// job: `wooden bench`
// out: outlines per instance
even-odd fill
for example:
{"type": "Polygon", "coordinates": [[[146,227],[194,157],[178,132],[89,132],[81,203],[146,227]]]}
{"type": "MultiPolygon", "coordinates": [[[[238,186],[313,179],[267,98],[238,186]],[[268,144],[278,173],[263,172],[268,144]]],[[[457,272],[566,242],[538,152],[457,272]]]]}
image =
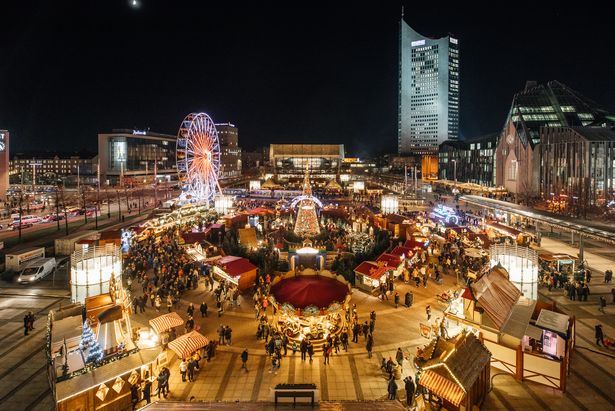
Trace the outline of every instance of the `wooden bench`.
{"type": "Polygon", "coordinates": [[[293,407],[296,407],[296,398],[311,398],[311,406],[314,407],[314,391],[305,391],[283,390],[275,390],[275,405],[277,406],[279,397],[286,398],[293,398],[293,407]]]}

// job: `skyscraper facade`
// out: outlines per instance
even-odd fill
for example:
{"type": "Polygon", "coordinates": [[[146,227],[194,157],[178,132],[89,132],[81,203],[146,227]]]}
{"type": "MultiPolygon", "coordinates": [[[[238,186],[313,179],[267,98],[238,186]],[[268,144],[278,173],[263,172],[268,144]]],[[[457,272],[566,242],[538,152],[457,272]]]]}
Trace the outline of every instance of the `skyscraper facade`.
{"type": "Polygon", "coordinates": [[[402,18],[400,30],[399,87],[398,116],[398,153],[403,155],[412,154],[424,155],[436,153],[440,144],[447,140],[456,140],[459,132],[459,43],[457,39],[450,36],[434,39],[423,36],[412,29],[402,18]]]}

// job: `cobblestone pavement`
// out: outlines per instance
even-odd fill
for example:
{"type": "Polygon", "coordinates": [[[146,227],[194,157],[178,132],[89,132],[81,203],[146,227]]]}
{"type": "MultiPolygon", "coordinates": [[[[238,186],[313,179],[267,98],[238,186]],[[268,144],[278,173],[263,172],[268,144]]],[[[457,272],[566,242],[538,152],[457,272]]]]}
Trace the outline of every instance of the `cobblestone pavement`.
{"type": "MultiPolygon", "coordinates": [[[[453,287],[455,279],[445,275],[443,285],[430,284],[426,288],[400,284],[397,289],[402,296],[408,289],[414,293],[414,307],[394,308],[391,300],[383,302],[360,291],[353,291],[353,302],[357,304],[360,320],[366,320],[371,309],[377,312],[373,358],[368,360],[363,336],[358,344],[351,343],[348,353],[343,352],[332,357],[331,364],[325,366],[321,355],[316,355],[313,363],[303,362],[289,350],[277,373],[269,373],[270,366],[264,355],[264,344],[255,339],[256,323],[251,301],[243,301],[240,307],[228,310],[220,317],[214,312],[207,318],[195,318],[205,336],[214,337],[219,324],[231,325],[233,332],[233,346],[220,346],[215,358],[200,369],[194,382],[181,382],[176,361],[171,364],[171,396],[166,400],[174,400],[235,401],[268,401],[272,399],[271,388],[280,382],[312,382],[317,384],[322,401],[348,400],[353,401],[386,399],[386,381],[378,365],[383,358],[393,357],[398,346],[413,356],[416,347],[428,341],[418,333],[418,324],[425,321],[425,305],[431,304],[434,319],[439,317],[443,308],[434,299],[435,295],[453,287]],[[248,372],[241,370],[239,355],[244,348],[249,349],[248,372]]],[[[592,293],[588,302],[569,302],[560,290],[540,290],[541,298],[555,300],[561,309],[577,318],[577,345],[573,354],[567,392],[563,393],[534,383],[522,383],[492,368],[493,387],[481,408],[487,410],[566,410],[613,409],[615,393],[612,388],[615,372],[614,350],[597,348],[593,339],[593,326],[598,322],[603,323],[606,337],[615,337],[615,305],[609,304],[605,314],[598,312],[597,297],[609,292],[611,286],[600,284],[602,280],[599,276],[592,279],[592,293]]],[[[25,409],[52,410],[53,403],[47,379],[44,354],[42,350],[45,333],[45,314],[51,308],[67,302],[68,291],[53,290],[37,295],[25,295],[23,290],[16,292],[10,288],[1,288],[0,296],[0,408],[15,411],[25,409]],[[26,310],[39,312],[34,332],[23,337],[22,318],[26,310]]],[[[187,293],[178,310],[185,317],[187,304],[191,300],[197,307],[204,300],[213,308],[215,303],[209,292],[201,288],[187,293]]],[[[133,323],[144,325],[157,314],[149,305],[145,314],[133,315],[133,323]]],[[[412,365],[405,363],[403,377],[414,373],[412,365]]],[[[549,245],[564,250],[565,244],[555,242],[549,245]]],[[[400,388],[398,398],[405,399],[405,392],[400,388]]],[[[591,254],[587,260],[592,264],[591,254]]]]}

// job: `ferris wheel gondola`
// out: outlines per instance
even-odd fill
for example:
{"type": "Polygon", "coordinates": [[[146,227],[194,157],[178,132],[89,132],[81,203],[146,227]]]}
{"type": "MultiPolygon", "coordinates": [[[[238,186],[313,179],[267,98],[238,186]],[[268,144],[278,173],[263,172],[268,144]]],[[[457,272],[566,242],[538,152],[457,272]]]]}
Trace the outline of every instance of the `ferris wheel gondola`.
{"type": "Polygon", "coordinates": [[[200,201],[211,202],[217,193],[222,193],[218,180],[220,171],[220,147],[217,130],[213,121],[206,113],[190,113],[182,122],[178,134],[176,152],[176,161],[179,178],[185,198],[194,201],[200,201]]]}

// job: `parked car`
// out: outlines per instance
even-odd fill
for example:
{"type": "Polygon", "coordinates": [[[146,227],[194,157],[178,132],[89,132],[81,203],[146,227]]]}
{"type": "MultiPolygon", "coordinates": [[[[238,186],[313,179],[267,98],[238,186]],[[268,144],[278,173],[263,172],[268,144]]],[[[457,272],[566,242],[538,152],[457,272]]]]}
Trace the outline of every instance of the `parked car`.
{"type": "MultiPolygon", "coordinates": [[[[9,225],[9,229],[12,230],[16,230],[20,228],[19,222],[14,222],[9,225]]],[[[28,228],[33,226],[33,223],[28,223],[22,222],[21,226],[21,230],[22,229],[28,228]]]]}

